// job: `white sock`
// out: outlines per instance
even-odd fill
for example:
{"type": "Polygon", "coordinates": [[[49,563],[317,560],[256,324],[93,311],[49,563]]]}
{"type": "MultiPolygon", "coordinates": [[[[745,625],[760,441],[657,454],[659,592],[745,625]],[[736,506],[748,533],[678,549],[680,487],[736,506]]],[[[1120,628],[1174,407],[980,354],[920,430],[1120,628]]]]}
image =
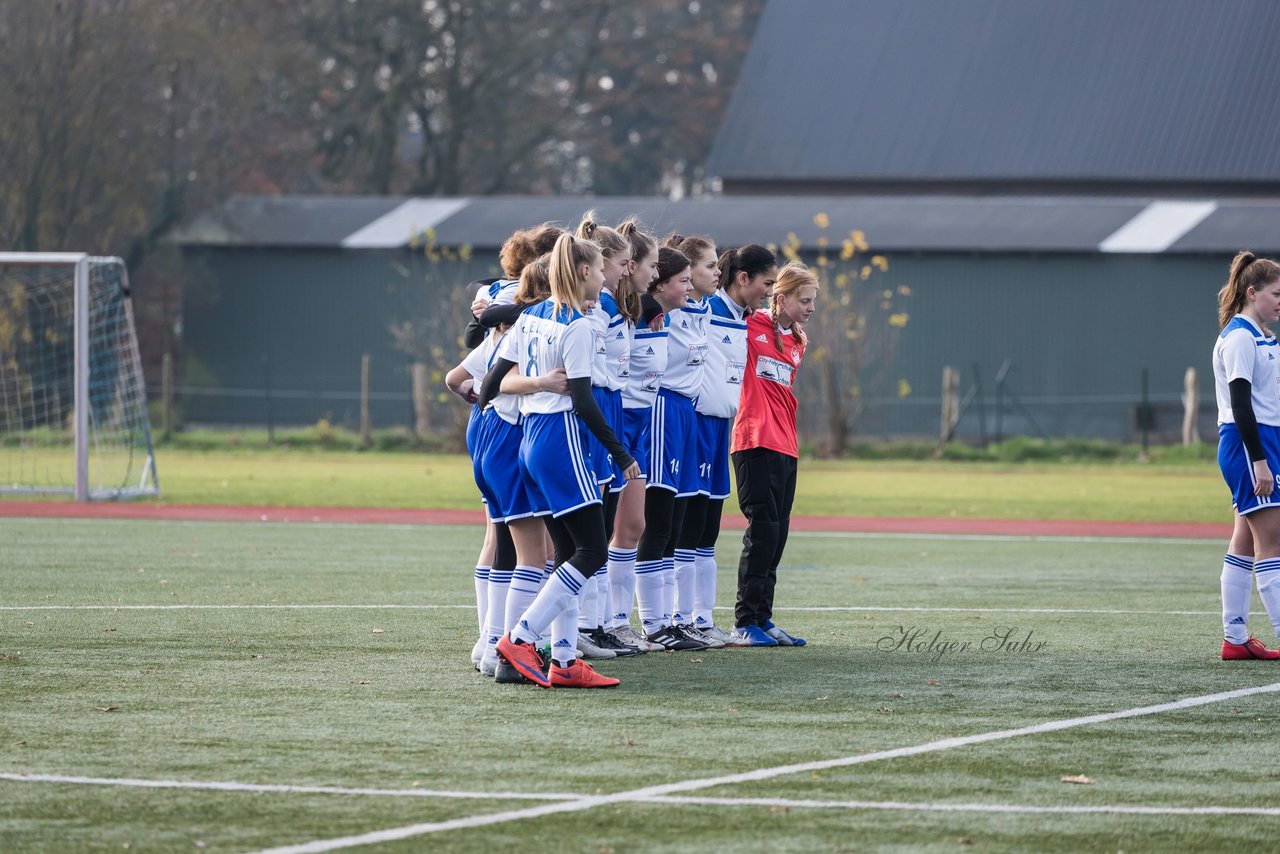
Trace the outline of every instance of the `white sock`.
{"type": "Polygon", "coordinates": [[[695,549],[676,549],[673,560],[676,589],[675,601],[673,609],[673,622],[682,625],[691,623],[693,619],[695,592],[695,549]]]}
{"type": "Polygon", "coordinates": [[[1259,594],[1274,630],[1280,636],[1280,558],[1271,558],[1255,563],[1253,568],[1259,594]]]}
{"type": "Polygon", "coordinates": [[[636,561],[637,553],[635,549],[618,549],[610,548],[608,552],[609,608],[606,627],[612,630],[628,624],[636,591],[636,561]]]}
{"type": "Polygon", "coordinates": [[[488,574],[488,578],[486,627],[484,631],[485,648],[482,660],[493,662],[496,658],[495,646],[506,630],[506,604],[512,577],[512,571],[491,569],[488,574]]]}
{"type": "Polygon", "coordinates": [[[569,667],[576,658],[578,631],[578,598],[574,597],[563,611],[552,619],[550,630],[551,646],[551,656],[555,663],[563,667],[569,667]]]}
{"type": "Polygon", "coordinates": [[[637,562],[635,566],[636,594],[642,630],[646,635],[654,633],[663,627],[663,560],[637,562]]]}
{"type": "Polygon", "coordinates": [[[594,629],[599,625],[598,614],[600,599],[600,591],[598,577],[594,575],[587,579],[582,588],[578,603],[578,628],[589,631],[594,629]]]}
{"type": "Polygon", "coordinates": [[[593,615],[592,629],[603,629],[609,615],[610,594],[607,563],[599,568],[591,580],[595,582],[597,590],[596,608],[593,615]]]}
{"type": "Polygon", "coordinates": [[[713,612],[716,594],[717,567],[714,547],[701,547],[696,550],[695,559],[694,626],[704,628],[714,625],[713,612]]]}
{"type": "Polygon", "coordinates": [[[486,621],[488,610],[487,598],[491,566],[477,565],[475,569],[474,580],[477,608],[478,627],[480,635],[483,636],[486,630],[486,621]]]}
{"type": "MultiPolygon", "coordinates": [[[[564,631],[572,629],[575,649],[576,645],[576,606],[581,589],[586,580],[572,564],[566,563],[558,568],[517,622],[511,633],[513,639],[532,643],[551,626],[554,619],[568,610],[572,611],[573,620],[564,631]]],[[[558,640],[553,637],[553,644],[558,640]]]]}
{"type": "Polygon", "coordinates": [[[676,578],[674,557],[664,557],[662,568],[663,587],[662,592],[662,618],[664,627],[672,625],[676,602],[676,578]]]}
{"type": "Polygon", "coordinates": [[[540,568],[525,566],[517,566],[512,574],[504,610],[504,632],[512,629],[537,596],[543,582],[543,573],[540,568]]]}

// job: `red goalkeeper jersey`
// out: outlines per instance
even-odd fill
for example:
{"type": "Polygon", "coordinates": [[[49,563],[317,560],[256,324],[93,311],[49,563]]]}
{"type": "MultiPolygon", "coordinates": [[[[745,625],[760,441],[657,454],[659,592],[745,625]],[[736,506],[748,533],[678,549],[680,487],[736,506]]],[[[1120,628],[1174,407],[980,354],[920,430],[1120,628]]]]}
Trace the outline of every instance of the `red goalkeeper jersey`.
{"type": "Polygon", "coordinates": [[[731,451],[735,452],[755,448],[765,448],[798,458],[798,443],[796,425],[797,401],[792,389],[793,380],[803,358],[806,344],[789,330],[781,332],[782,350],[777,347],[778,332],[768,311],[756,311],[747,319],[747,359],[743,377],[740,405],[733,428],[731,451]]]}

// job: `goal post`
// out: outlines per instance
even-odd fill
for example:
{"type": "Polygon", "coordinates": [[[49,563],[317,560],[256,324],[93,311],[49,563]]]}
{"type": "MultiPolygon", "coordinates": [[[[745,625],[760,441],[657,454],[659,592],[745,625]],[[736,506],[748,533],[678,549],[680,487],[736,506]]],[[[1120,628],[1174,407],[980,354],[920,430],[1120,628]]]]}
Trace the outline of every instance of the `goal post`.
{"type": "Polygon", "coordinates": [[[132,498],[160,493],[126,266],[120,258],[74,253],[0,253],[0,494],[45,493],[72,495],[77,501],[132,498]]]}

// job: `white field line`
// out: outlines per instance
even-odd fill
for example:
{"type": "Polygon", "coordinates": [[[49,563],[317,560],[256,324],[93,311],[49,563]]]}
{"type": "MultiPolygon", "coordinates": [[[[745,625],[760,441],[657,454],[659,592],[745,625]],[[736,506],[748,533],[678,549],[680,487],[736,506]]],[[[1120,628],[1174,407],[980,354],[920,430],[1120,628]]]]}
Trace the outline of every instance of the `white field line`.
{"type": "MultiPolygon", "coordinates": [[[[475,610],[475,604],[442,605],[434,604],[180,604],[158,605],[52,605],[0,606],[0,612],[79,611],[175,611],[201,610],[475,610]]],[[[923,613],[981,613],[988,612],[1020,614],[1144,615],[1167,616],[1219,616],[1220,610],[1152,610],[1128,609],[1038,608],[1014,606],[930,607],[892,606],[780,606],[775,610],[789,612],[854,612],[923,613]]],[[[729,606],[719,606],[716,611],[732,611],[729,606]]],[[[1264,612],[1250,612],[1254,615],[1264,612]]]]}
{"type": "Polygon", "coordinates": [[[1280,692],[1279,683],[1187,698],[1167,703],[1054,721],[1018,728],[945,739],[912,746],[826,760],[771,767],[741,773],[641,788],[618,793],[446,821],[422,823],[356,835],[268,849],[258,854],[313,854],[410,838],[457,829],[475,828],[561,813],[578,812],[609,804],[648,800],[677,793],[769,779],[786,775],[830,769],[949,750],[970,745],[1185,709],[1259,694],[1280,692]]]}
{"type": "MultiPolygon", "coordinates": [[[[629,802],[678,805],[739,807],[756,806],[796,809],[925,811],[1011,813],[1179,815],[1247,815],[1280,816],[1280,807],[1201,806],[1197,807],[1127,805],[1060,806],[932,802],[866,801],[840,801],[776,798],[725,798],[690,796],[652,796],[632,798],[629,802]]],[[[0,773],[0,780],[13,782],[226,792],[479,800],[581,801],[591,796],[565,793],[533,793],[415,789],[386,789],[164,780],[151,780],[55,775],[0,773]]]]}
{"type": "Polygon", "coordinates": [[[388,789],[304,786],[273,784],[252,784],[236,782],[211,782],[117,778],[103,778],[76,776],[33,774],[0,773],[0,779],[4,781],[124,787],[128,788],[171,789],[236,792],[316,795],[375,796],[402,798],[426,798],[492,800],[496,799],[561,801],[582,799],[582,794],[552,793],[479,792],[420,789],[388,789]]]}
{"type": "Polygon", "coordinates": [[[751,806],[803,809],[879,810],[1002,813],[1185,815],[1247,815],[1280,816],[1280,807],[1242,807],[1214,806],[1192,807],[1125,805],[1061,806],[933,802],[857,801],[836,801],[763,798],[720,798],[696,797],[651,797],[642,800],[647,803],[659,803],[677,805],[700,805],[734,807],[751,806]]]}

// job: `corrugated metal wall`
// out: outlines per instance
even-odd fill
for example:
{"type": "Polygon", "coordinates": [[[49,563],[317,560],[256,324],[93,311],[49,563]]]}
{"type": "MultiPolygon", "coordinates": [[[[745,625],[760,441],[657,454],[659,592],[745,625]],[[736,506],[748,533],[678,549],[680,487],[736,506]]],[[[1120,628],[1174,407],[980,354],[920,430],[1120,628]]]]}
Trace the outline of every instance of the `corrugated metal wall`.
{"type": "MultiPolygon", "coordinates": [[[[1034,432],[1035,424],[1051,435],[1132,440],[1143,367],[1149,370],[1151,399],[1158,404],[1160,433],[1175,436],[1182,421],[1178,404],[1185,368],[1195,366],[1201,372],[1200,399],[1212,400],[1210,353],[1216,330],[1216,296],[1230,259],[1180,256],[897,255],[868,287],[894,290],[893,312],[909,316],[892,354],[868,365],[868,374],[882,366],[880,385],[850,375],[848,355],[836,354],[837,386],[845,394],[858,384],[863,407],[853,438],[935,437],[939,430],[941,374],[944,364],[961,369],[961,394],[972,384],[975,363],[983,385],[987,434],[996,434],[995,375],[1006,359],[1013,361],[1007,387],[1018,395],[1032,422],[1006,400],[1002,424],[1005,435],[1034,432]]],[[[186,298],[182,406],[187,421],[223,424],[263,424],[266,420],[263,354],[270,358],[273,416],[277,424],[309,424],[324,416],[349,427],[358,425],[360,355],[372,355],[373,418],[376,426],[412,424],[408,356],[394,348],[389,324],[418,314],[435,317],[444,354],[438,366],[452,366],[465,309],[455,286],[496,271],[492,253],[460,265],[430,264],[407,252],[228,250],[187,252],[196,267],[186,298]]],[[[827,424],[821,363],[811,358],[798,378],[803,433],[817,447],[826,442],[827,424]]],[[[979,407],[975,401],[959,427],[961,438],[977,438],[979,407]]],[[[830,288],[818,310],[842,312],[830,288]]],[[[811,323],[813,353],[822,345],[819,323],[811,323]]],[[[1207,407],[1200,429],[1213,433],[1212,407],[1207,407]]]]}

